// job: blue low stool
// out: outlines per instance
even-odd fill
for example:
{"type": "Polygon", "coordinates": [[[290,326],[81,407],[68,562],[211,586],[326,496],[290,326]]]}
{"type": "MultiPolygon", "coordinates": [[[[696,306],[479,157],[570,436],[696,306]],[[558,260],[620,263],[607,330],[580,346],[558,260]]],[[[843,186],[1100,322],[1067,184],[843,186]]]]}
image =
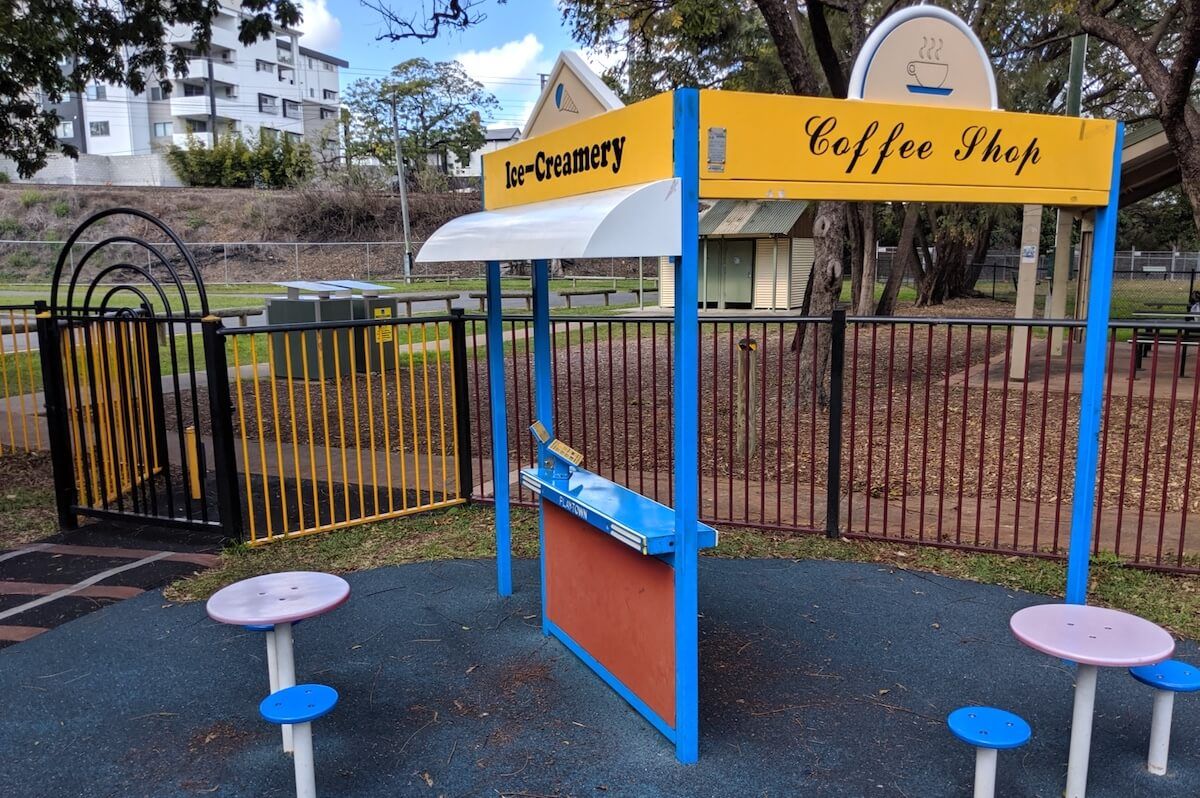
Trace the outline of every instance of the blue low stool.
{"type": "Polygon", "coordinates": [[[1131,668],[1129,672],[1136,680],[1154,688],[1153,708],[1147,768],[1152,774],[1162,775],[1166,774],[1175,693],[1200,691],[1200,669],[1187,663],[1176,660],[1167,660],[1157,664],[1131,668]]]}
{"type": "Polygon", "coordinates": [[[1017,715],[997,708],[977,706],[968,706],[953,711],[947,718],[948,727],[957,738],[975,747],[976,751],[976,765],[973,798],[994,798],[998,750],[1017,748],[1026,743],[1031,737],[1031,729],[1028,723],[1017,715]]]}
{"type": "Polygon", "coordinates": [[[296,791],[297,798],[316,798],[316,793],[311,724],[315,720],[329,713],[338,702],[338,692],[330,687],[318,684],[301,684],[281,690],[265,698],[260,704],[260,713],[265,720],[280,725],[290,725],[293,730],[294,760],[296,791]]]}

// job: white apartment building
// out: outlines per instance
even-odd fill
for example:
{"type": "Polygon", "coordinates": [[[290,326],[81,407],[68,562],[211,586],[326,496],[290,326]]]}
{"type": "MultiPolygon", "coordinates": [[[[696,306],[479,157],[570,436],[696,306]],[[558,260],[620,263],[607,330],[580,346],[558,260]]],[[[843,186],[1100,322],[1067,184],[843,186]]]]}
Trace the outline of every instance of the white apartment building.
{"type": "Polygon", "coordinates": [[[516,127],[487,128],[483,146],[472,152],[467,163],[462,163],[454,152],[447,152],[444,159],[438,154],[428,155],[429,165],[442,169],[449,175],[459,178],[479,178],[482,173],[482,156],[487,153],[496,151],[517,142],[521,139],[521,129],[516,127]]]}
{"type": "MultiPolygon", "coordinates": [[[[238,41],[240,7],[223,4],[212,25],[212,38],[207,54],[200,55],[189,27],[179,26],[169,32],[169,44],[190,54],[187,77],[170,79],[168,92],[163,85],[153,85],[139,96],[124,87],[99,84],[89,86],[83,96],[75,95],[54,106],[60,117],[59,139],[75,145],[81,154],[118,159],[123,156],[143,156],[164,152],[172,145],[185,146],[190,137],[208,146],[216,137],[236,132],[254,141],[261,131],[308,141],[318,161],[330,162],[341,156],[339,69],[350,66],[347,61],[303,47],[299,31],[279,28],[274,36],[246,47],[238,41]]],[[[112,160],[114,173],[119,173],[119,161],[112,160]]]]}

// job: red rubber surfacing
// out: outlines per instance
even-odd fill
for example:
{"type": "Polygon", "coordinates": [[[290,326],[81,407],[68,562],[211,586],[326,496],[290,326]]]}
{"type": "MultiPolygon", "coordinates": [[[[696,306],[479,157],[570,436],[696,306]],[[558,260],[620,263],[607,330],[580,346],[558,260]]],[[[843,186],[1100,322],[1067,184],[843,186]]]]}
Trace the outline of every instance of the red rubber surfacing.
{"type": "Polygon", "coordinates": [[[670,566],[655,557],[641,554],[551,503],[543,501],[545,541],[547,617],[591,655],[670,726],[675,727],[674,571],[670,566]]]}

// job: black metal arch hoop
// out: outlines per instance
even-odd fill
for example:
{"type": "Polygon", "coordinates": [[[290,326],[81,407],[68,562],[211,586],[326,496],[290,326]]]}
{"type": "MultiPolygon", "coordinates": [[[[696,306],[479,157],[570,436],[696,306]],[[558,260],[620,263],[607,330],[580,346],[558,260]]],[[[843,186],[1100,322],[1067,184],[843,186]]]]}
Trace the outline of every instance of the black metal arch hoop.
{"type": "MultiPolygon", "coordinates": [[[[140,247],[152,255],[167,272],[180,296],[181,307],[185,316],[191,316],[191,311],[183,276],[160,247],[135,236],[123,235],[110,236],[92,246],[70,270],[66,298],[59,296],[72,249],[85,232],[102,220],[113,216],[126,215],[144,220],[159,230],[179,252],[196,287],[200,306],[198,310],[201,317],[208,316],[210,311],[205,286],[195,259],[182,239],[165,223],[151,214],[134,208],[116,207],[97,212],[84,221],[71,233],[60,252],[53,275],[51,289],[51,308],[55,315],[70,309],[78,282],[91,258],[110,244],[125,243],[140,247]]],[[[95,283],[114,270],[106,269],[89,281],[95,283]]],[[[145,275],[161,294],[159,283],[145,271],[137,270],[145,275]]],[[[172,315],[169,302],[163,312],[172,315]]]]}

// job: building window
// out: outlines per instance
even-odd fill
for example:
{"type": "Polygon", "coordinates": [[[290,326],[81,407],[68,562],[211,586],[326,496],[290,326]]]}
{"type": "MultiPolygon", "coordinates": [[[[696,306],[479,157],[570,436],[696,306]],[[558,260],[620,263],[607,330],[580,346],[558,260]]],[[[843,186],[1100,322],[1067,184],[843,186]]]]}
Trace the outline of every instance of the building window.
{"type": "Polygon", "coordinates": [[[310,87],[309,90],[309,94],[310,98],[315,98],[315,89],[310,87]]]}
{"type": "Polygon", "coordinates": [[[208,122],[203,120],[190,120],[187,121],[187,132],[192,134],[197,133],[208,133],[208,122]]]}
{"type": "Polygon", "coordinates": [[[102,137],[110,135],[110,127],[108,121],[94,121],[89,124],[90,135],[94,137],[102,137]]]}
{"type": "Polygon", "coordinates": [[[336,117],[336,113],[333,109],[320,108],[320,119],[323,120],[333,119],[336,117]]]}
{"type": "Polygon", "coordinates": [[[160,122],[153,125],[153,135],[156,137],[169,137],[173,135],[173,122],[160,122]]]}
{"type": "Polygon", "coordinates": [[[307,61],[307,65],[308,69],[315,69],[314,59],[308,56],[307,61]]]}
{"type": "Polygon", "coordinates": [[[335,71],[335,65],[329,62],[322,62],[322,67],[327,71],[335,71]]]}
{"type": "Polygon", "coordinates": [[[323,100],[337,101],[337,92],[329,89],[323,89],[323,100]]]}
{"type": "Polygon", "coordinates": [[[286,137],[288,141],[294,144],[298,144],[301,142],[302,138],[301,134],[292,132],[287,132],[286,137]]]}
{"type": "Polygon", "coordinates": [[[260,128],[260,130],[263,136],[269,141],[273,142],[277,140],[280,130],[273,128],[264,126],[260,128]]]}
{"type": "Polygon", "coordinates": [[[290,118],[297,119],[301,118],[299,103],[294,101],[285,99],[282,102],[284,116],[290,118]]]}
{"type": "Polygon", "coordinates": [[[151,101],[162,101],[164,98],[164,93],[161,86],[152,86],[149,92],[151,101]]]}
{"type": "Polygon", "coordinates": [[[183,86],[185,97],[189,97],[206,96],[207,94],[205,87],[206,86],[186,83],[183,86]]]}
{"type": "Polygon", "coordinates": [[[64,121],[59,124],[56,135],[61,139],[68,139],[74,137],[74,130],[73,121],[64,121]]]}
{"type": "Polygon", "coordinates": [[[85,94],[87,99],[92,100],[106,100],[107,96],[106,87],[102,85],[94,83],[86,87],[85,94]]]}
{"type": "Polygon", "coordinates": [[[267,72],[274,73],[275,69],[275,65],[273,63],[262,60],[256,59],[255,66],[257,72],[267,72]]]}
{"type": "Polygon", "coordinates": [[[269,114],[277,114],[276,97],[264,94],[258,94],[258,106],[260,113],[269,114]]]}
{"type": "Polygon", "coordinates": [[[227,98],[235,99],[238,97],[237,90],[237,86],[225,86],[224,89],[224,96],[227,98]]]}

